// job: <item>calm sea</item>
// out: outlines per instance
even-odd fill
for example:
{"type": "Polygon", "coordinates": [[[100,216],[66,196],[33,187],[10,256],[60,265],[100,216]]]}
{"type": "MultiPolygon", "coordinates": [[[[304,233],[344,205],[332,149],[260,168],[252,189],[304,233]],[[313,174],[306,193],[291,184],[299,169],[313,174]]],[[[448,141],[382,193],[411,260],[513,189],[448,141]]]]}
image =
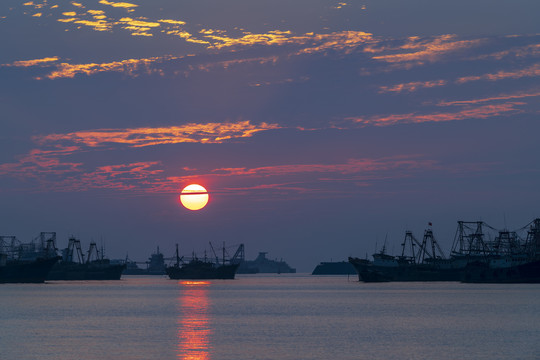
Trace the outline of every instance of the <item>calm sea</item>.
{"type": "Polygon", "coordinates": [[[327,277],[297,274],[264,276],[239,274],[236,280],[192,282],[170,280],[164,277],[144,277],[128,276],[119,281],[93,282],[51,282],[44,284],[0,284],[0,360],[38,359],[42,360],[131,359],[247,360],[262,359],[474,359],[540,359],[540,285],[478,285],[454,283],[395,283],[365,284],[345,276],[327,277]]]}

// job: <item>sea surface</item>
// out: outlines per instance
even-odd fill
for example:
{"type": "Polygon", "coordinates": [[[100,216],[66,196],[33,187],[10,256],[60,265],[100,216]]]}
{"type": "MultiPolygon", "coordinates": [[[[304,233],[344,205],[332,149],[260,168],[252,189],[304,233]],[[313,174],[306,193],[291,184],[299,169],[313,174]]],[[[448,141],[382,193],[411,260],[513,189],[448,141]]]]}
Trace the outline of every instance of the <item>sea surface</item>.
{"type": "Polygon", "coordinates": [[[392,283],[366,284],[358,282],[356,277],[338,276],[312,276],[307,274],[273,275],[238,275],[236,280],[204,281],[176,281],[158,276],[125,276],[119,281],[101,281],[49,282],[45,284],[0,284],[0,360],[38,359],[42,360],[131,359],[247,360],[262,359],[401,359],[540,359],[540,284],[501,285],[495,284],[428,283],[392,283]]]}

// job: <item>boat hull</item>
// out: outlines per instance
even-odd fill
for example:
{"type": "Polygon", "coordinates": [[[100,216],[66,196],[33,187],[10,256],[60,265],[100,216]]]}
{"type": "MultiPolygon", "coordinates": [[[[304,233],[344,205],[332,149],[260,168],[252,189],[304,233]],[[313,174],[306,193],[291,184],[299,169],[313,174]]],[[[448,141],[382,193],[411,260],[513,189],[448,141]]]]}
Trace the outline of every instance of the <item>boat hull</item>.
{"type": "Polygon", "coordinates": [[[93,264],[65,263],[62,262],[55,265],[52,269],[47,278],[47,280],[119,280],[125,268],[125,264],[93,264]]]}
{"type": "Polygon", "coordinates": [[[318,265],[315,268],[312,272],[312,275],[348,275],[353,274],[356,272],[354,267],[350,263],[345,261],[339,262],[322,262],[318,265]]]}
{"type": "Polygon", "coordinates": [[[20,261],[9,261],[4,265],[0,267],[0,283],[44,283],[53,266],[57,263],[59,258],[48,258],[46,259],[37,259],[33,261],[26,262],[20,261]]]}
{"type": "Polygon", "coordinates": [[[461,270],[457,268],[440,268],[435,265],[419,264],[403,264],[396,266],[378,266],[364,259],[353,258],[349,258],[349,262],[353,265],[357,272],[359,277],[359,281],[368,282],[387,282],[391,281],[404,282],[446,281],[460,281],[462,274],[461,270]]]}
{"type": "Polygon", "coordinates": [[[215,266],[209,263],[193,264],[189,263],[181,266],[173,266],[167,267],[166,272],[170,279],[202,280],[217,279],[234,279],[239,264],[234,264],[215,266]]]}
{"type": "Polygon", "coordinates": [[[490,267],[487,263],[477,262],[468,264],[465,268],[461,281],[467,283],[540,283],[540,260],[536,260],[519,265],[507,267],[496,268],[490,267]]]}

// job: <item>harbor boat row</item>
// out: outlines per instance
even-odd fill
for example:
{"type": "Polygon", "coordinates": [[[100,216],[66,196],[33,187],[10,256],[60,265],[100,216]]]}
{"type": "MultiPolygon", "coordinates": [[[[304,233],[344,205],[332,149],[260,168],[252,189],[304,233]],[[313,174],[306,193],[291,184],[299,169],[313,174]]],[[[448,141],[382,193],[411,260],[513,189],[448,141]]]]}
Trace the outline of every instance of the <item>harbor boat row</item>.
{"type": "Polygon", "coordinates": [[[0,283],[41,283],[47,280],[119,280],[126,264],[114,264],[108,259],[104,257],[103,249],[99,250],[95,242],[91,242],[88,251],[84,254],[79,240],[73,237],[69,238],[68,246],[62,250],[59,257],[56,245],[56,232],[41,232],[39,237],[28,243],[22,243],[14,236],[0,236],[0,283]]]}
{"type": "Polygon", "coordinates": [[[406,231],[404,240],[401,244],[401,255],[391,255],[387,253],[385,243],[381,250],[372,255],[373,260],[350,256],[349,261],[357,271],[359,280],[364,282],[415,281],[459,281],[467,283],[540,283],[540,219],[539,217],[517,231],[497,230],[481,221],[470,222],[459,221],[450,256],[445,256],[434,235],[431,225],[425,230],[421,241],[416,238],[411,231],[406,231]],[[492,239],[484,233],[485,227],[497,233],[492,239]],[[526,231],[526,236],[522,239],[518,234],[519,230],[526,231]]]}
{"type": "MultiPolygon", "coordinates": [[[[48,280],[119,280],[127,268],[128,262],[116,263],[105,257],[103,249],[98,249],[96,242],[91,242],[87,253],[83,252],[80,240],[70,236],[67,248],[61,250],[61,257],[56,246],[56,232],[42,232],[37,238],[28,243],[22,243],[14,236],[0,236],[0,283],[42,283],[48,280]]],[[[224,245],[221,252],[221,257],[217,256],[211,244],[214,256],[199,258],[194,252],[190,258],[179,256],[177,244],[175,262],[169,266],[165,265],[165,257],[158,251],[150,257],[150,265],[146,271],[141,273],[136,272],[133,274],[149,274],[162,275],[167,274],[170,279],[234,279],[236,273],[244,258],[244,245],[240,244],[233,257],[229,257],[224,245]]]]}

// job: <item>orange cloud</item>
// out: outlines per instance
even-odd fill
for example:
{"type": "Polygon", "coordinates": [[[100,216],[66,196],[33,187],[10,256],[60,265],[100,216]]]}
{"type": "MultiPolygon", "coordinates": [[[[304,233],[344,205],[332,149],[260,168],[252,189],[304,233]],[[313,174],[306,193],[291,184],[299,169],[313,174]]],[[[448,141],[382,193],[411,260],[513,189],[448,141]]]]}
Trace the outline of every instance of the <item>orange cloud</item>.
{"type": "Polygon", "coordinates": [[[182,30],[170,30],[165,32],[166,34],[170,35],[174,35],[184,39],[185,41],[195,43],[206,44],[210,44],[210,42],[203,40],[198,39],[194,37],[193,36],[192,34],[186,31],[182,30]]]}
{"type": "Polygon", "coordinates": [[[328,34],[319,34],[309,33],[295,37],[290,31],[280,31],[276,30],[261,34],[254,34],[246,31],[243,36],[236,38],[225,35],[223,31],[211,30],[200,30],[204,37],[216,41],[208,47],[219,49],[226,47],[262,45],[283,45],[288,44],[307,45],[309,46],[296,54],[322,52],[330,49],[341,50],[355,47],[373,39],[372,34],[359,31],[346,31],[328,34]]]}
{"type": "MultiPolygon", "coordinates": [[[[78,74],[82,74],[91,75],[102,72],[123,72],[131,76],[136,76],[136,72],[142,69],[145,69],[147,73],[160,72],[160,70],[155,69],[151,69],[150,65],[153,63],[168,60],[177,59],[181,57],[166,56],[162,57],[158,57],[138,59],[130,59],[105,63],[74,64],[62,63],[57,65],[58,70],[52,72],[43,77],[48,79],[71,78],[78,74]]],[[[44,79],[40,77],[39,80],[44,79]]]]}
{"type": "Polygon", "coordinates": [[[481,80],[496,81],[506,79],[516,79],[526,77],[533,77],[540,76],[540,64],[535,64],[531,66],[520,70],[514,71],[500,71],[496,73],[492,74],[486,74],[478,76],[474,76],[462,77],[456,80],[456,83],[461,84],[468,82],[481,80]]]}
{"type": "Polygon", "coordinates": [[[324,52],[330,50],[348,51],[365,44],[374,40],[373,34],[360,31],[343,31],[341,32],[326,34],[306,34],[307,37],[295,37],[292,39],[294,43],[301,44],[306,42],[306,40],[311,40],[320,44],[318,45],[308,46],[295,54],[311,54],[319,52],[324,52]]]}
{"type": "Polygon", "coordinates": [[[178,20],[165,19],[161,19],[157,21],[161,23],[166,23],[176,25],[185,25],[186,23],[186,22],[178,20]]]}
{"type": "MultiPolygon", "coordinates": [[[[75,22],[74,23],[83,25],[91,27],[95,30],[98,31],[107,31],[111,30],[112,24],[102,19],[92,20],[75,20],[77,19],[71,21],[75,22]]],[[[72,19],[66,19],[66,23],[67,21],[72,19]]]]}
{"type": "Polygon", "coordinates": [[[493,58],[497,60],[500,60],[506,57],[512,57],[521,58],[533,56],[534,57],[540,55],[540,44],[532,44],[524,46],[512,48],[507,50],[505,50],[490,54],[477,56],[477,59],[493,58]]]}
{"type": "Polygon", "coordinates": [[[105,0],[100,0],[99,3],[101,4],[108,5],[114,7],[125,8],[129,9],[130,8],[138,7],[138,5],[130,3],[124,2],[112,2],[105,0]]]}
{"type": "Polygon", "coordinates": [[[534,91],[536,92],[527,93],[523,92],[514,94],[501,95],[487,98],[476,99],[470,100],[448,101],[442,101],[437,104],[439,106],[465,105],[476,104],[486,102],[505,100],[520,99],[530,97],[540,97],[540,91],[534,91]]]}
{"type": "Polygon", "coordinates": [[[436,122],[450,121],[470,119],[482,119],[497,116],[515,114],[523,111],[516,108],[516,105],[524,105],[524,103],[516,102],[509,102],[504,104],[492,105],[487,105],[475,107],[469,107],[457,112],[422,114],[411,113],[405,114],[395,114],[384,116],[361,117],[355,118],[348,118],[356,123],[364,125],[381,126],[386,126],[404,123],[413,123],[436,122]]]}
{"type": "Polygon", "coordinates": [[[381,86],[379,92],[380,93],[391,92],[395,92],[399,93],[404,92],[411,92],[416,91],[421,88],[430,88],[447,85],[445,80],[435,80],[433,81],[417,82],[413,82],[398,84],[391,86],[381,86]]]}
{"type": "Polygon", "coordinates": [[[214,123],[200,124],[192,123],[180,126],[161,128],[112,129],[102,129],[90,131],[82,131],[65,134],[53,134],[34,138],[41,144],[52,142],[69,141],[78,144],[83,144],[91,147],[95,147],[113,143],[120,144],[124,144],[133,147],[141,147],[157,145],[183,143],[221,143],[230,139],[250,137],[257,132],[281,128],[276,124],[272,124],[262,123],[258,125],[251,124],[248,120],[234,123],[214,123]]]}
{"type": "Polygon", "coordinates": [[[72,154],[80,149],[77,146],[65,147],[58,146],[51,150],[32,149],[28,154],[20,157],[18,163],[10,163],[0,164],[0,174],[24,178],[35,178],[45,174],[62,175],[78,171],[83,164],[71,162],[61,162],[60,157],[72,154]]]}
{"type": "Polygon", "coordinates": [[[86,191],[92,189],[104,189],[124,191],[144,191],[145,187],[150,192],[155,192],[152,183],[160,180],[156,178],[164,171],[157,167],[162,164],[157,161],[149,161],[147,162],[140,162],[124,164],[101,166],[90,172],[83,172],[71,178],[63,179],[58,179],[52,184],[48,185],[49,190],[62,192],[69,191],[86,191]]]}
{"type": "Polygon", "coordinates": [[[417,50],[412,52],[407,52],[395,53],[384,55],[374,56],[372,59],[384,61],[390,63],[399,63],[403,62],[421,64],[425,62],[432,62],[440,60],[444,56],[451,52],[454,52],[476,46],[485,41],[481,39],[469,40],[456,40],[456,35],[444,35],[435,38],[422,40],[418,37],[411,37],[408,42],[397,49],[375,48],[369,48],[367,52],[381,52],[389,50],[395,51],[404,50],[417,50]]]}
{"type": "Polygon", "coordinates": [[[16,61],[11,64],[3,64],[2,66],[26,67],[36,66],[58,61],[59,57],[55,56],[53,57],[48,57],[40,59],[26,60],[20,61],[16,61]]]}

